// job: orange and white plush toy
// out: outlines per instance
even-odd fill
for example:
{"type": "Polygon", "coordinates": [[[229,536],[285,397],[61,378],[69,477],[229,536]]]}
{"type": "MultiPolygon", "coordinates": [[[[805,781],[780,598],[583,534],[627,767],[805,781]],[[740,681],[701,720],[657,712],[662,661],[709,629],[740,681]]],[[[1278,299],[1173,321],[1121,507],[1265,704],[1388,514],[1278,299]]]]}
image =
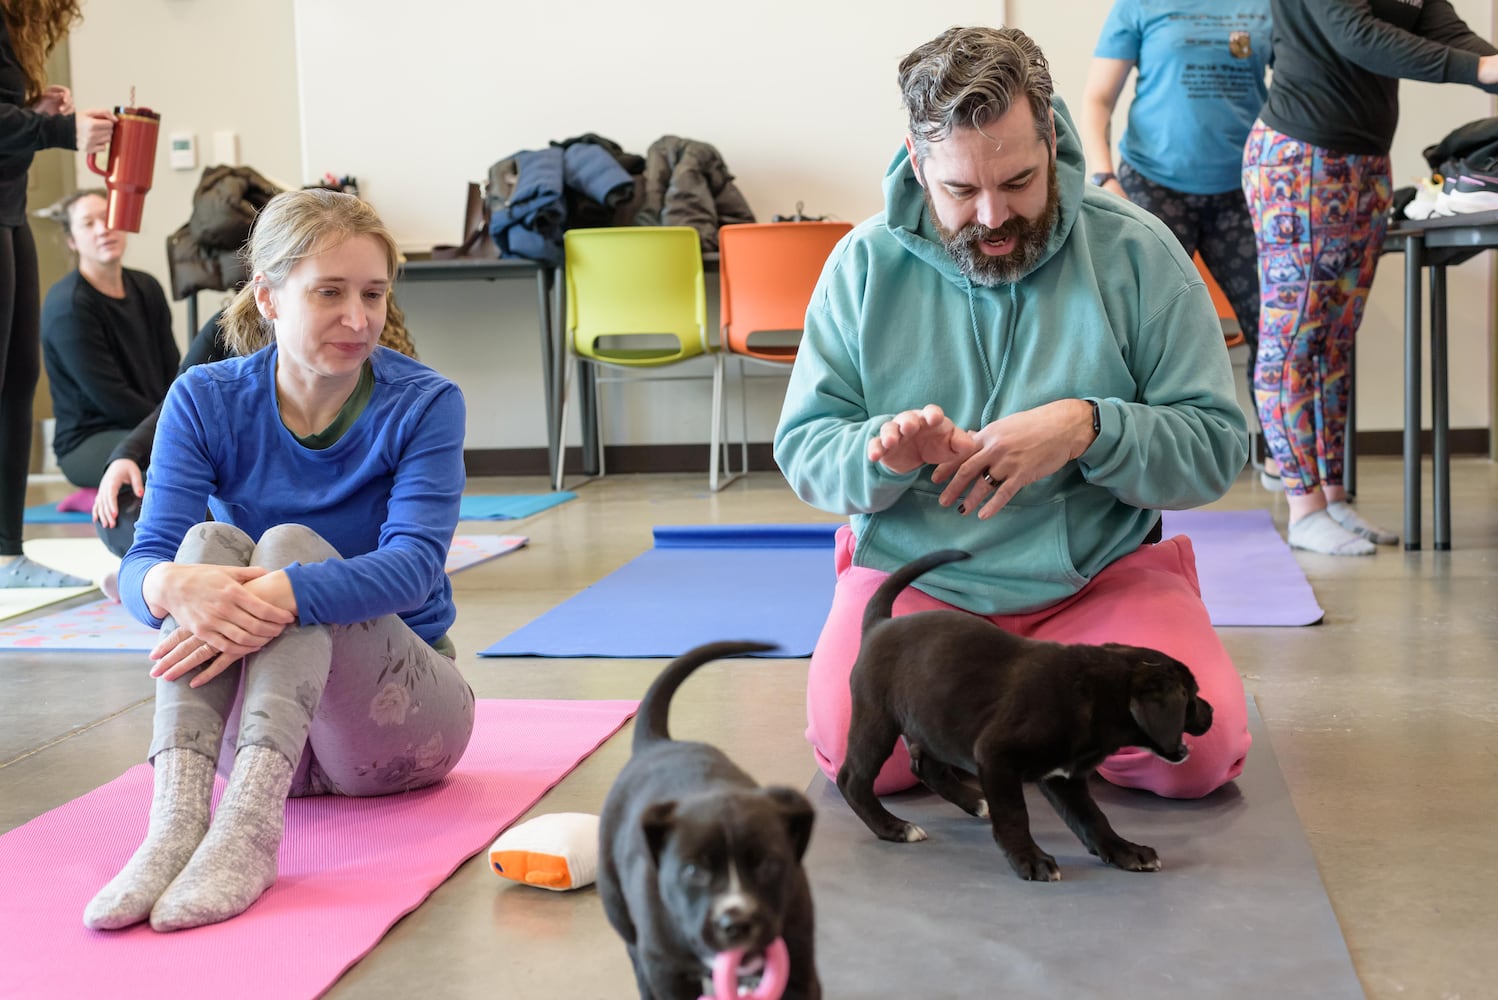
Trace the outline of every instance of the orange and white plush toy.
{"type": "Polygon", "coordinates": [[[533,886],[560,891],[584,887],[594,882],[597,873],[599,816],[579,813],[554,813],[540,816],[505,830],[488,850],[491,869],[502,877],[533,886]]]}

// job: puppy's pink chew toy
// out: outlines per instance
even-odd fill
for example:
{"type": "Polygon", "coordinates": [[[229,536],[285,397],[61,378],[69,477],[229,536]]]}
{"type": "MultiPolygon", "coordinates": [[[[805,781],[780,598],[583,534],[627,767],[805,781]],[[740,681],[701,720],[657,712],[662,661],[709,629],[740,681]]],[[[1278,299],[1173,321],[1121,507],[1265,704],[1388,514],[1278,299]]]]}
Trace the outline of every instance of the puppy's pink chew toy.
{"type": "Polygon", "coordinates": [[[742,995],[754,1000],[779,1000],[787,985],[789,969],[789,959],[787,946],[782,938],[777,938],[767,946],[764,957],[764,969],[759,983],[751,993],[743,994],[739,993],[738,980],[744,951],[740,949],[721,952],[716,956],[713,966],[714,996],[703,996],[700,1000],[738,1000],[742,995]]]}

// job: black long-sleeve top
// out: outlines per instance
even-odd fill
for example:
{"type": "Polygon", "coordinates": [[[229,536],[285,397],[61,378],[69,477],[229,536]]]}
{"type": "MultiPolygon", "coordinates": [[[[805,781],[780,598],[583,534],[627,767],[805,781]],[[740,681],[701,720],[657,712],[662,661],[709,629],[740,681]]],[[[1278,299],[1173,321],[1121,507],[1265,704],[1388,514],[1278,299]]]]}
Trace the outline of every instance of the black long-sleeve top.
{"type": "Polygon", "coordinates": [[[1478,85],[1491,93],[1498,93],[1498,85],[1477,84],[1478,56],[1498,54],[1498,49],[1469,29],[1447,0],[1272,0],[1274,70],[1266,103],[1260,117],[1270,128],[1317,146],[1348,154],[1381,155],[1389,153],[1399,114],[1397,86],[1399,78],[1478,85]]]}
{"type": "Polygon", "coordinates": [[[4,18],[0,15],[0,226],[14,227],[25,225],[27,174],[35,152],[47,148],[76,148],[76,124],[74,115],[52,115],[39,113],[24,106],[26,77],[16,57],[4,18]]]}
{"type": "MultiPolygon", "coordinates": [[[[233,356],[233,352],[221,341],[219,326],[221,312],[216,312],[202,326],[190,343],[178,370],[178,374],[196,365],[221,361],[233,356]]],[[[144,472],[149,464],[161,409],[159,405],[124,439],[117,445],[109,457],[109,462],[121,459],[130,459],[144,472]]]]}
{"type": "Polygon", "coordinates": [[[54,444],[57,455],[66,455],[93,434],[112,429],[132,429],[159,406],[177,372],[180,355],[172,334],[170,310],[163,290],[154,278],[144,272],[124,269],[125,298],[117,300],[98,291],[75,269],[49,289],[42,311],[41,339],[56,421],[54,444]]]}

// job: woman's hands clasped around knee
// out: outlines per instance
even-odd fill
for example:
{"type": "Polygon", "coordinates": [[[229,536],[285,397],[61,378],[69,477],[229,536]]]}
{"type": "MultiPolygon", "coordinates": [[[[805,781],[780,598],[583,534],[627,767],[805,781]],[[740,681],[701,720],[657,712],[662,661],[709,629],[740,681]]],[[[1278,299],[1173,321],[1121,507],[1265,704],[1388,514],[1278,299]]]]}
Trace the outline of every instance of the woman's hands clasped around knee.
{"type": "Polygon", "coordinates": [[[286,574],[260,567],[241,567],[200,564],[161,563],[146,575],[145,594],[154,614],[173,616],[179,627],[162,637],[149,655],[155,662],[150,676],[175,681],[191,671],[199,670],[190,683],[195,687],[207,683],[237,660],[263,647],[297,619],[286,574]]]}

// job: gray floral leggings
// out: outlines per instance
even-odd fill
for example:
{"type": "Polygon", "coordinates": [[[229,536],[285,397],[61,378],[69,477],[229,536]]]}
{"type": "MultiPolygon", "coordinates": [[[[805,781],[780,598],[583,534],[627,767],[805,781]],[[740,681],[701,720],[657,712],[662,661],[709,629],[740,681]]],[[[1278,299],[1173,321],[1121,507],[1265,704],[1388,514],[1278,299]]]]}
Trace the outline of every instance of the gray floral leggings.
{"type": "MultiPolygon", "coordinates": [[[[284,754],[295,768],[291,796],[323,794],[374,796],[432,785],[453,769],[465,750],[474,726],[474,697],[453,660],[436,652],[397,616],[389,615],[350,625],[289,626],[282,634],[199,688],[189,687],[188,676],[176,681],[158,680],[151,757],[170,747],[190,748],[217,760],[220,773],[229,774],[236,750],[247,745],[267,746],[284,754]]],[[[177,562],[274,568],[341,558],[333,547],[309,528],[289,523],[267,530],[258,543],[234,526],[209,522],[192,527],[178,550],[177,562]]],[[[177,627],[170,617],[162,625],[163,635],[177,627]]]]}

